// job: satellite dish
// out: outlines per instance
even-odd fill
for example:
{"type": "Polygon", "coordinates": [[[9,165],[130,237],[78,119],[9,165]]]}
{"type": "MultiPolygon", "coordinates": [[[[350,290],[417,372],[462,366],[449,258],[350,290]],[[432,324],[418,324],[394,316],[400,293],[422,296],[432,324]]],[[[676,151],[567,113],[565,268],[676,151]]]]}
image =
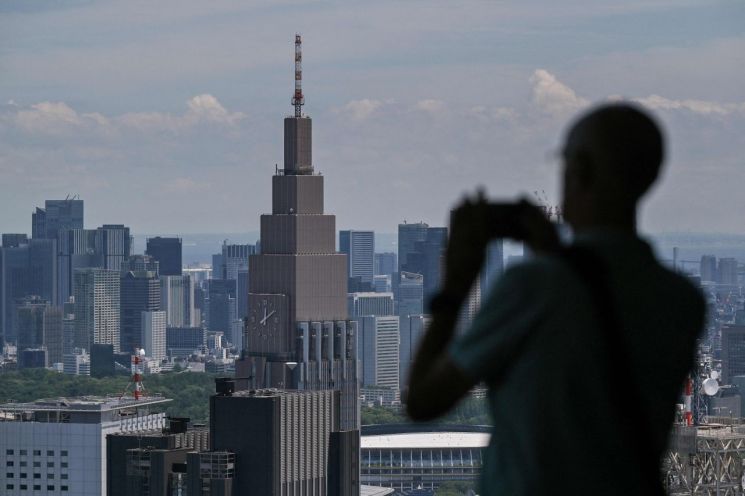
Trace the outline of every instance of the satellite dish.
{"type": "Polygon", "coordinates": [[[702,388],[704,393],[709,396],[712,396],[718,393],[719,385],[716,379],[712,378],[707,378],[709,379],[704,380],[702,384],[702,388]]]}
{"type": "Polygon", "coordinates": [[[720,375],[720,373],[716,370],[712,370],[710,374],[711,379],[719,379],[720,375]]]}

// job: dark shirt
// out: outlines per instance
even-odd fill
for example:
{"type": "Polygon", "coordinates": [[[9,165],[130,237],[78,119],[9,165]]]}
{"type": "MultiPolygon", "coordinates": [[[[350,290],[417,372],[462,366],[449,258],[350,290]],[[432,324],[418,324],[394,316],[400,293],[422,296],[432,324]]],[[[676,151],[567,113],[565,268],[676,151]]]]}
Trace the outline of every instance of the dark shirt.
{"type": "Polygon", "coordinates": [[[635,236],[610,230],[587,232],[577,236],[576,245],[592,250],[604,264],[613,306],[623,338],[628,347],[627,388],[638,387],[641,404],[630,404],[620,413],[610,395],[624,395],[624,390],[613,390],[605,377],[608,357],[588,286],[560,255],[545,255],[510,268],[496,283],[469,330],[452,342],[449,352],[458,369],[475,381],[484,381],[489,387],[488,399],[494,425],[483,468],[481,495],[588,494],[642,494],[645,482],[638,467],[638,447],[617,425],[619,415],[629,416],[649,424],[645,431],[654,433],[644,444],[659,458],[663,453],[683,382],[692,365],[696,338],[703,327],[705,304],[698,290],[685,278],[663,267],[656,261],[648,244],[635,236]]]}

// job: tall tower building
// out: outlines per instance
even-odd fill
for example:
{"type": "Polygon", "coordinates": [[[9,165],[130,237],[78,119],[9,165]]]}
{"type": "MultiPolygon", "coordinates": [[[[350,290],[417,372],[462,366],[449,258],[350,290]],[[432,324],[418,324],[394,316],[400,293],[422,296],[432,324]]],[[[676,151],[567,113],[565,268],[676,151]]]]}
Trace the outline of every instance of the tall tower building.
{"type": "MultiPolygon", "coordinates": [[[[269,387],[284,389],[319,390],[340,390],[339,430],[351,432],[350,439],[359,436],[359,419],[356,338],[356,323],[347,319],[347,256],[335,251],[335,216],[324,213],[324,177],[315,172],[312,164],[311,119],[301,112],[304,99],[300,85],[300,37],[296,36],[296,90],[292,101],[295,108],[295,115],[284,119],[284,167],[277,170],[272,179],[272,214],[261,215],[261,253],[249,256],[249,288],[244,357],[237,369],[236,377],[252,377],[253,388],[269,387]]],[[[356,486],[343,494],[358,494],[360,487],[356,486]]]]}
{"type": "Polygon", "coordinates": [[[131,253],[131,249],[132,241],[129,228],[122,225],[104,225],[97,229],[96,244],[96,249],[103,257],[103,268],[110,270],[120,271],[123,263],[128,259],[131,253]]]}
{"type": "Polygon", "coordinates": [[[89,350],[93,343],[112,344],[115,352],[119,352],[120,346],[120,272],[96,268],[88,268],[75,270],[73,282],[75,301],[75,346],[89,350]]]}
{"type": "Polygon", "coordinates": [[[45,200],[45,209],[37,208],[32,215],[32,238],[37,239],[41,238],[52,239],[57,239],[58,233],[62,230],[77,229],[83,229],[84,209],[84,202],[76,197],[60,200],[45,200]]]}
{"type": "MultiPolygon", "coordinates": [[[[160,281],[154,271],[129,271],[121,274],[120,285],[120,351],[134,354],[135,349],[144,347],[144,330],[142,326],[142,312],[154,312],[161,309],[161,290],[160,281]]],[[[147,352],[151,350],[146,347],[147,352]]],[[[163,334],[165,340],[165,330],[163,334]]]]}
{"type": "Polygon", "coordinates": [[[161,309],[165,311],[167,316],[167,325],[170,327],[194,327],[200,324],[195,305],[195,281],[188,275],[183,275],[179,276],[160,276],[161,288],[161,309]]]}
{"type": "Polygon", "coordinates": [[[360,282],[369,284],[373,283],[375,250],[374,231],[369,231],[342,230],[339,234],[339,241],[340,251],[347,255],[348,267],[348,278],[360,278],[360,282]]]}
{"type": "Polygon", "coordinates": [[[399,224],[398,235],[399,250],[398,251],[399,271],[423,275],[423,300],[426,309],[431,298],[438,290],[442,282],[445,250],[447,241],[447,227],[430,227],[424,223],[415,224],[399,224]]]}

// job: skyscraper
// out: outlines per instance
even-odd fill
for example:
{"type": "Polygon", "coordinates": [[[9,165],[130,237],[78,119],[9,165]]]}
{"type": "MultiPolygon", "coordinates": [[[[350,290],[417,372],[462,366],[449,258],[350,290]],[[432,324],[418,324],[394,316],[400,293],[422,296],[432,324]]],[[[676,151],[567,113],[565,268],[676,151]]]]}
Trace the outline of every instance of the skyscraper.
{"type": "Polygon", "coordinates": [[[129,256],[123,263],[121,269],[122,272],[135,271],[153,271],[158,277],[159,273],[159,262],[152,257],[148,255],[135,254],[129,256]]]}
{"type": "Polygon", "coordinates": [[[132,241],[129,228],[119,224],[109,224],[98,228],[96,239],[96,251],[103,256],[103,269],[120,271],[123,263],[128,259],[131,253],[131,249],[132,241]]]}
{"type": "Polygon", "coordinates": [[[702,281],[715,282],[717,279],[717,261],[715,255],[702,255],[700,262],[700,275],[702,281]]]}
{"type": "Polygon", "coordinates": [[[143,311],[141,315],[142,341],[141,345],[145,350],[147,356],[157,360],[161,360],[166,358],[166,316],[164,311],[143,311]]]}
{"type": "Polygon", "coordinates": [[[433,295],[439,288],[443,278],[442,270],[444,263],[444,257],[447,240],[447,228],[441,227],[430,227],[424,223],[415,224],[399,224],[399,249],[398,253],[399,267],[399,272],[406,272],[423,275],[423,300],[425,307],[433,295]]]}
{"type": "Polygon", "coordinates": [[[44,347],[47,351],[48,364],[61,363],[63,351],[63,317],[61,308],[49,306],[49,302],[37,296],[29,296],[18,302],[17,308],[18,352],[24,349],[39,348],[44,347]]]}
{"type": "Polygon", "coordinates": [[[426,239],[428,224],[421,222],[412,224],[406,223],[398,224],[398,272],[407,271],[421,274],[421,270],[418,266],[412,267],[411,264],[410,256],[417,253],[418,249],[418,243],[426,239]]]}
{"type": "Polygon", "coordinates": [[[73,295],[73,277],[75,270],[85,268],[104,267],[104,256],[97,249],[97,243],[98,231],[86,229],[62,229],[58,235],[58,257],[57,261],[58,273],[58,295],[57,304],[61,305],[68,301],[69,297],[73,295]]]}
{"type": "Polygon", "coordinates": [[[17,337],[16,326],[16,301],[28,295],[28,251],[26,245],[16,247],[0,248],[0,336],[3,342],[16,342],[17,337]]]}
{"type": "Polygon", "coordinates": [[[35,348],[43,346],[44,342],[44,313],[48,305],[47,301],[37,296],[29,296],[18,302],[16,313],[17,312],[18,351],[28,348],[35,348]]]}
{"type": "Polygon", "coordinates": [[[407,272],[400,272],[397,282],[397,292],[398,296],[397,305],[397,314],[401,316],[418,315],[423,313],[423,281],[424,277],[420,274],[407,272]]]}
{"type": "Polygon", "coordinates": [[[37,296],[49,302],[54,302],[57,296],[57,276],[55,251],[56,241],[48,239],[32,239],[27,243],[12,247],[6,247],[0,248],[0,338],[14,343],[17,338],[16,325],[16,302],[28,296],[37,296]]]}
{"type": "Polygon", "coordinates": [[[161,308],[167,313],[167,325],[170,327],[194,327],[200,325],[195,306],[195,289],[193,280],[189,275],[174,276],[160,276],[161,288],[161,308]]]}
{"type": "Polygon", "coordinates": [[[406,389],[408,381],[408,377],[420,340],[431,321],[431,317],[426,315],[410,315],[399,317],[400,332],[399,359],[399,383],[402,391],[406,389]]]}
{"type": "MultiPolygon", "coordinates": [[[[153,271],[129,271],[121,274],[120,282],[121,286],[120,293],[121,302],[120,307],[120,348],[121,352],[133,353],[135,349],[144,346],[144,339],[141,312],[153,312],[161,309],[161,293],[160,282],[153,271]]],[[[163,339],[165,340],[165,330],[163,339]]]]}
{"type": "Polygon", "coordinates": [[[375,275],[386,275],[392,277],[394,273],[398,270],[397,256],[396,253],[390,252],[385,252],[381,253],[375,253],[374,257],[375,269],[375,275]]]}
{"type": "Polygon", "coordinates": [[[235,477],[233,495],[258,494],[265,496],[302,495],[344,496],[357,494],[359,481],[358,468],[358,452],[349,453],[346,458],[332,456],[345,444],[359,445],[358,437],[348,444],[339,425],[339,392],[327,390],[315,391],[246,390],[213,395],[210,399],[210,441],[213,450],[235,453],[235,477]],[[347,469],[351,465],[354,471],[347,469]]]}
{"type": "Polygon", "coordinates": [[[75,197],[62,200],[45,200],[45,209],[37,208],[32,215],[32,238],[37,239],[43,238],[50,239],[57,239],[59,232],[63,230],[78,229],[83,229],[84,215],[84,202],[75,197]]]}
{"type": "MultiPolygon", "coordinates": [[[[236,367],[238,377],[252,376],[253,388],[267,387],[308,390],[341,390],[340,430],[353,432],[349,439],[359,436],[359,419],[356,342],[356,323],[347,319],[346,296],[347,284],[346,255],[335,252],[335,215],[324,214],[324,177],[314,172],[312,162],[311,119],[301,113],[302,92],[298,85],[293,100],[296,104],[295,115],[284,119],[284,165],[272,178],[272,214],[261,215],[261,253],[249,257],[249,298],[244,359],[236,367]]],[[[300,63],[300,36],[296,37],[296,65],[300,63]]],[[[360,486],[356,485],[344,494],[358,494],[360,486]]],[[[300,82],[300,69],[296,66],[296,81],[300,82]]]]}
{"type": "Polygon", "coordinates": [[[362,374],[361,381],[364,386],[381,386],[390,388],[395,390],[399,388],[399,318],[395,316],[364,316],[357,318],[358,324],[358,355],[362,362],[362,374]]]}
{"type": "Polygon", "coordinates": [[[169,276],[182,274],[182,242],[181,238],[154,237],[147,239],[146,249],[145,254],[149,255],[159,262],[160,268],[160,275],[164,275],[169,276]]]}
{"type": "Polygon", "coordinates": [[[717,272],[717,283],[725,285],[738,285],[738,273],[737,260],[734,258],[720,258],[718,263],[717,272]]]}
{"type": "Polygon", "coordinates": [[[394,307],[393,293],[389,292],[364,292],[362,293],[358,292],[356,293],[349,293],[347,298],[348,304],[348,312],[349,316],[354,318],[364,316],[374,315],[379,316],[389,316],[395,314],[394,307]]]}
{"type": "Polygon", "coordinates": [[[220,331],[227,334],[231,331],[232,323],[235,318],[236,310],[236,280],[216,279],[210,279],[208,283],[207,325],[207,327],[210,331],[220,331]]]}
{"type": "Polygon", "coordinates": [[[116,271],[97,268],[76,269],[74,276],[75,316],[75,346],[89,350],[92,343],[113,344],[115,352],[119,352],[120,346],[120,272],[116,271]]]}
{"type": "Polygon", "coordinates": [[[348,278],[354,278],[359,277],[362,283],[372,284],[374,272],[374,260],[375,250],[374,231],[343,230],[339,232],[339,242],[340,252],[347,255],[347,274],[348,278]]]}
{"type": "Polygon", "coordinates": [[[2,247],[6,248],[17,247],[21,245],[28,244],[28,239],[27,234],[23,233],[2,233],[2,247]]]}
{"type": "Polygon", "coordinates": [[[236,281],[235,296],[235,305],[234,320],[242,319],[246,317],[248,313],[248,280],[249,276],[248,265],[249,256],[256,253],[256,246],[251,244],[229,244],[224,241],[221,252],[222,253],[213,255],[213,264],[212,279],[223,279],[236,281]]]}

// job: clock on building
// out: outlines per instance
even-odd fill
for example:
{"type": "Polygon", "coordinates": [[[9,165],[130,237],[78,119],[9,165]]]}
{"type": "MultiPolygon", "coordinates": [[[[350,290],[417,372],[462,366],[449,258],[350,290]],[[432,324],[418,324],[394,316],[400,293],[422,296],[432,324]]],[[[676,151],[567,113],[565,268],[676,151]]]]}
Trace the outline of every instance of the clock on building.
{"type": "Polygon", "coordinates": [[[249,340],[265,350],[269,351],[277,345],[283,344],[286,315],[286,299],[285,295],[279,294],[249,294],[249,340]]]}

